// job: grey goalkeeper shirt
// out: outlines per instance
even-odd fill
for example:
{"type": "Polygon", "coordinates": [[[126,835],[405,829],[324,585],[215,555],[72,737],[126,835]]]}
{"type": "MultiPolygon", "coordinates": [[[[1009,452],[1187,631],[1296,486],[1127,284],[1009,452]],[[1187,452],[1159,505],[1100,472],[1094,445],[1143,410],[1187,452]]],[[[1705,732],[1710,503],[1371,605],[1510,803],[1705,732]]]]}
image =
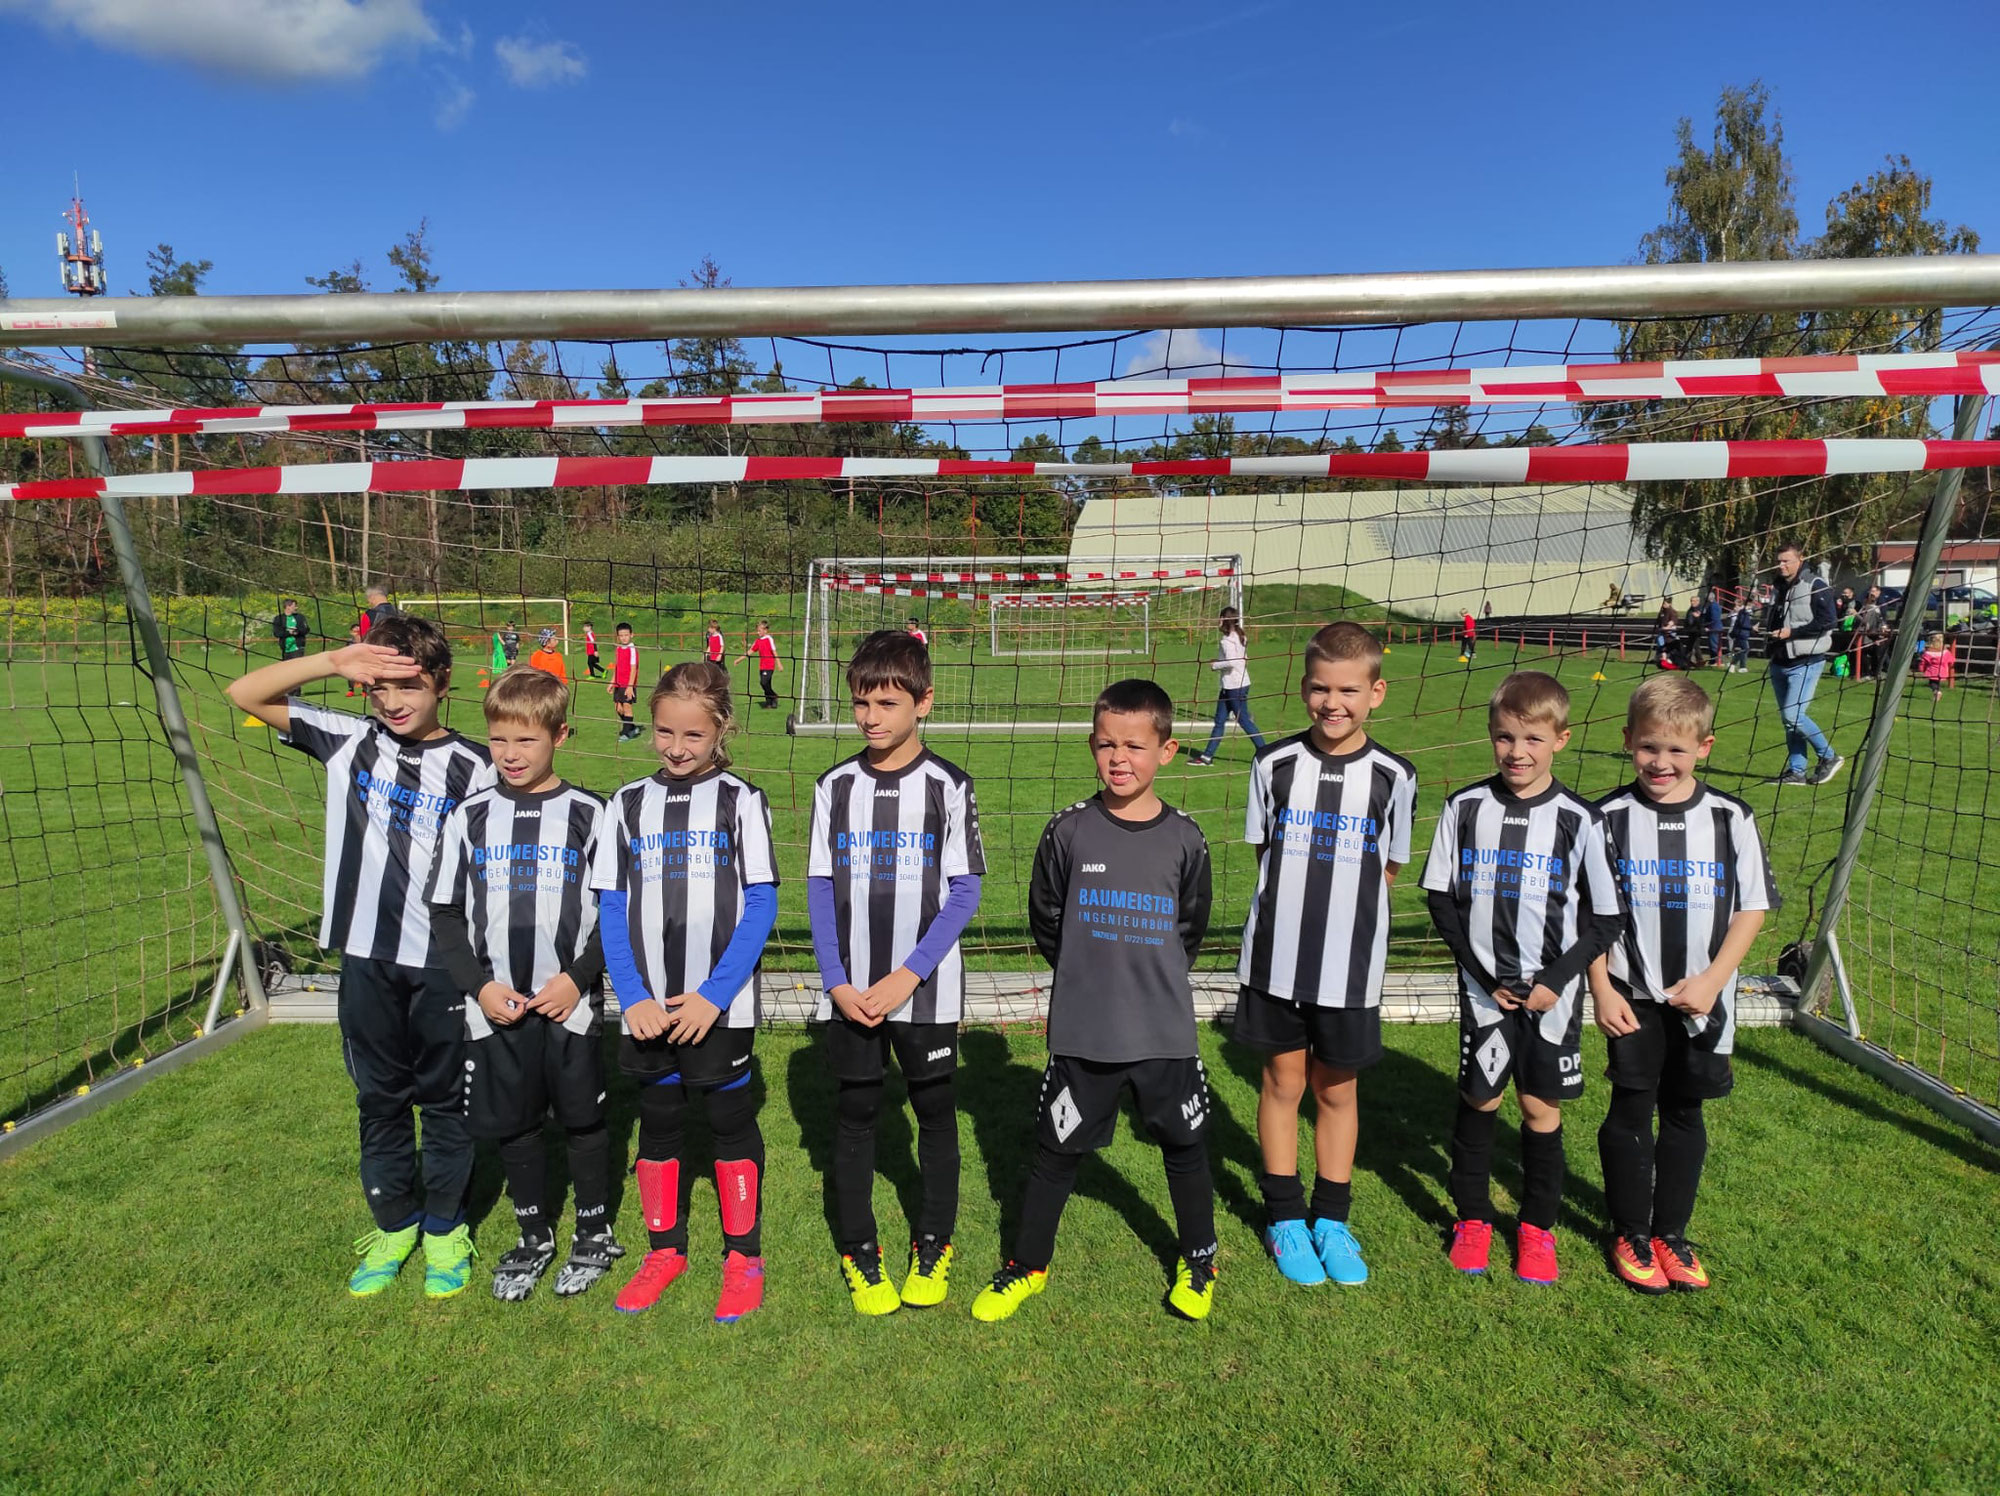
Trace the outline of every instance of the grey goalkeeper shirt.
{"type": "Polygon", "coordinates": [[[1029,893],[1029,922],[1037,947],[1054,969],[1048,1020],[1049,1048],[1054,1054],[1108,1063],[1195,1056],[1197,1049],[1190,966],[1208,926],[1211,902],[1211,868],[1206,841],[1192,819],[1168,806],[1144,822],[1119,820],[1095,797],[1056,813],[1045,830],[1035,856],[1029,893]]]}

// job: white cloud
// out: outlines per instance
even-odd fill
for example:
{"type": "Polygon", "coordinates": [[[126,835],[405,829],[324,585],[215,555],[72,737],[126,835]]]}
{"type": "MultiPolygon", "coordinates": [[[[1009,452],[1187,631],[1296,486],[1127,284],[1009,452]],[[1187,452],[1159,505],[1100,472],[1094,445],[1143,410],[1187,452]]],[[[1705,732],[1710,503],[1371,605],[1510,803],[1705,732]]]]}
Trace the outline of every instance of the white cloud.
{"type": "Polygon", "coordinates": [[[286,81],[357,77],[369,73],[386,54],[436,45],[440,39],[422,0],[0,0],[0,10],[36,15],[50,30],[70,30],[110,50],[189,63],[202,68],[265,80],[286,81]]]}
{"type": "Polygon", "coordinates": [[[455,130],[463,123],[476,99],[476,92],[459,80],[447,74],[443,76],[442,86],[434,112],[434,120],[438,129],[445,131],[455,130]]]}
{"type": "Polygon", "coordinates": [[[1207,128],[1191,117],[1176,115],[1170,121],[1166,130],[1169,136],[1176,139],[1200,139],[1206,137],[1208,133],[1207,128]]]}
{"type": "Polygon", "coordinates": [[[581,52],[571,43],[564,41],[537,42],[525,37],[502,37],[495,42],[495,53],[513,85],[525,88],[538,88],[577,82],[587,75],[587,63],[581,52]]]}
{"type": "Polygon", "coordinates": [[[1181,329],[1149,333],[1138,341],[1120,374],[1126,378],[1207,378],[1239,373],[1251,366],[1236,354],[1228,353],[1199,330],[1181,329]]]}

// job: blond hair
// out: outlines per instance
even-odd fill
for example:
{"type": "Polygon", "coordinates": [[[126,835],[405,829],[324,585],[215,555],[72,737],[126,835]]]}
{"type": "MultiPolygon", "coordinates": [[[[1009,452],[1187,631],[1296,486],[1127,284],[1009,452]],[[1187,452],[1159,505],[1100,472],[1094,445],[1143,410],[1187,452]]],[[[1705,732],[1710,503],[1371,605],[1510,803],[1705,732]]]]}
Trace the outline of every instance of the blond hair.
{"type": "Polygon", "coordinates": [[[704,660],[677,664],[661,675],[647,702],[650,715],[663,700],[697,701],[707,710],[715,724],[717,735],[712,761],[715,767],[728,768],[732,761],[725,745],[737,728],[728,673],[723,667],[704,660]]]}
{"type": "Polygon", "coordinates": [[[1714,701],[1695,680],[1682,673],[1667,673],[1649,677],[1633,693],[1628,704],[1626,727],[1628,732],[1636,733],[1649,723],[1689,732],[1698,740],[1712,736],[1715,711],[1714,701]]]}
{"type": "Polygon", "coordinates": [[[553,675],[530,664],[509,667],[493,680],[483,700],[484,717],[489,726],[502,720],[526,723],[547,730],[553,737],[566,725],[569,702],[568,688],[553,675]]]}
{"type": "Polygon", "coordinates": [[[1568,731],[1570,700],[1567,691],[1553,676],[1537,671],[1520,671],[1507,676],[1489,699],[1489,731],[1502,713],[1526,721],[1547,723],[1557,733],[1568,731]]]}
{"type": "Polygon", "coordinates": [[[1382,644],[1373,633],[1357,623],[1342,621],[1325,625],[1315,632],[1308,643],[1304,657],[1304,666],[1308,671],[1317,661],[1362,663],[1369,669],[1371,682],[1380,679],[1383,654],[1382,644]]]}

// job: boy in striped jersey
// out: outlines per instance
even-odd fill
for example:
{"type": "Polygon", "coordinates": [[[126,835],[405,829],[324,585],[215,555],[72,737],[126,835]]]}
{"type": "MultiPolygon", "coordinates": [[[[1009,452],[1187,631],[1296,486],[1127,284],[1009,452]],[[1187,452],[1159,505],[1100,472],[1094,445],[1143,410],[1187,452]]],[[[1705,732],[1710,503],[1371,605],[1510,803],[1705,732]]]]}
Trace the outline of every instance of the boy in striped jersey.
{"type": "Polygon", "coordinates": [[[227,688],[232,704],[277,729],[287,744],[323,762],[328,778],[321,946],[341,953],[338,1015],[345,1059],[358,1096],[361,1181],[376,1227],[360,1239],[349,1289],[357,1297],[379,1293],[391,1284],[423,1234],[426,1296],[449,1298],[469,1282],[472,1247],[464,1216],[473,1152],[464,1117],[462,993],[443,966],[425,892],[443,823],[461,800],[494,782],[488,751],[440,725],[440,703],[450,683],[451,652],[442,630],[431,621],[393,613],[372,626],[366,642],[253,670],[227,688]],[[373,717],[359,717],[308,702],[295,693],[312,681],[340,677],[364,689],[373,717]],[[419,1194],[419,1152],[414,1110],[423,1116],[419,1194]]]}
{"type": "Polygon", "coordinates": [[[1598,1026],[1608,1035],[1611,1104],[1597,1138],[1613,1229],[1612,1262],[1618,1277],[1643,1293],[1704,1290],[1710,1281],[1686,1236],[1707,1148],[1702,1102],[1731,1093],[1737,969],[1778,898],[1750,806],[1703,783],[1695,773],[1713,747],[1713,702],[1685,676],[1658,676],[1644,682],[1631,697],[1624,740],[1635,766],[1634,782],[1601,800],[1630,919],[1623,938],[1589,968],[1598,1026]]]}
{"type": "Polygon", "coordinates": [[[958,1199],[960,1159],[954,1086],[965,981],[959,938],[978,906],[985,867],[972,781],[961,769],[928,751],[916,733],[933,700],[931,662],[922,639],[901,630],[881,630],[864,639],[846,670],[854,718],[866,741],[864,751],[825,772],[815,786],[807,871],[812,933],[825,994],[818,1007],[828,1061],[839,1087],[835,1144],[829,1182],[845,1279],[857,1313],[889,1314],[902,1305],[935,1306],[946,1298],[958,1199]],[[877,1129],[889,1056],[894,1051],[917,1122],[921,1201],[912,1233],[910,1270],[900,1293],[884,1274],[872,1205],[877,1129]]]}
{"type": "Polygon", "coordinates": [[[662,675],[648,705],[661,771],[621,788],[611,799],[590,880],[599,893],[605,959],[621,1010],[620,1068],[639,1083],[639,1146],[635,1173],[652,1249],[615,1300],[623,1313],[646,1311],[687,1267],[686,1201],[681,1165],[689,1091],[699,1096],[709,1124],[724,1245],[722,1286],[714,1318],[731,1323],[761,1306],[764,1283],[760,1239],[764,1142],[756,1121],[751,1059],[759,1005],[759,962],[777,913],[777,881],[768,804],[760,791],[728,771],[727,739],[735,727],[727,673],[705,662],[686,662],[662,675]]]}
{"type": "Polygon", "coordinates": [[[1522,1175],[1515,1274],[1526,1283],[1553,1283],[1558,1275],[1554,1227],[1565,1183],[1560,1104],[1582,1094],[1580,995],[1587,967],[1610,947],[1622,928],[1622,909],[1601,812],[1552,777],[1552,758],[1569,740],[1567,691],[1549,675],[1530,671],[1509,675],[1488,702],[1496,774],[1451,796],[1442,808],[1422,879],[1433,921],[1458,965],[1461,1054],[1449,1184],[1456,1215],[1450,1250],[1452,1266],[1470,1275],[1487,1271],[1494,1214],[1490,1194],[1491,1157],[1498,1108],[1511,1078],[1521,1106],[1522,1175]]]}
{"type": "Polygon", "coordinates": [[[492,1293],[503,1301],[525,1300],[554,1259],[556,1238],[548,1194],[543,1122],[550,1110],[566,1131],[577,1218],[571,1253],[555,1285],[558,1297],[583,1293],[624,1253],[608,1229],[609,1149],[601,1053],[603,955],[589,873],[603,816],[603,800],[562,780],[553,767],[556,749],[568,736],[568,691],[562,682],[533,664],[504,672],[487,691],[483,709],[498,783],[467,797],[445,820],[429,894],[444,962],[465,999],[467,1115],[471,1135],[497,1142],[519,1230],[519,1243],[496,1264],[492,1293]]]}
{"type": "Polygon", "coordinates": [[[1390,886],[1409,858],[1416,789],[1415,767],[1370,739],[1365,724],[1386,695],[1380,642],[1358,623],[1342,622],[1321,627],[1307,646],[1300,692],[1312,723],[1307,731],[1260,751],[1252,771],[1244,839],[1259,850],[1259,878],[1243,933],[1234,1038],[1265,1055],[1257,1124],[1264,1165],[1259,1181],[1270,1221],[1263,1238],[1282,1275],[1298,1284],[1364,1284],[1368,1271],[1348,1224],[1358,1124],[1358,1073],[1382,1058],[1380,994],[1387,958],[1390,886]],[[1315,1179],[1310,1210],[1298,1174],[1298,1115],[1309,1078],[1316,1104],[1315,1179]]]}

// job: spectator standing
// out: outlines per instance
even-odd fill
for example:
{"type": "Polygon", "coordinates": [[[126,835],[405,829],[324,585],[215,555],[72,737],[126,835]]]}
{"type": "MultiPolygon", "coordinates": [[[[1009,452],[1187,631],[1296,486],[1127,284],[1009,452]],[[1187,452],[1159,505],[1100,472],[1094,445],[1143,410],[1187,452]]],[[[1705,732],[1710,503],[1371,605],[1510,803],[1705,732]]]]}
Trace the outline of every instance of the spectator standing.
{"type": "Polygon", "coordinates": [[[1770,678],[1784,728],[1788,750],[1787,766],[1777,781],[1780,785],[1823,785],[1832,779],[1844,762],[1807,712],[1835,640],[1835,599],[1825,579],[1807,565],[1797,545],[1787,544],[1778,552],[1775,583],[1765,622],[1770,678]],[[1813,749],[1817,762],[1808,774],[1806,749],[1813,749]]]}

